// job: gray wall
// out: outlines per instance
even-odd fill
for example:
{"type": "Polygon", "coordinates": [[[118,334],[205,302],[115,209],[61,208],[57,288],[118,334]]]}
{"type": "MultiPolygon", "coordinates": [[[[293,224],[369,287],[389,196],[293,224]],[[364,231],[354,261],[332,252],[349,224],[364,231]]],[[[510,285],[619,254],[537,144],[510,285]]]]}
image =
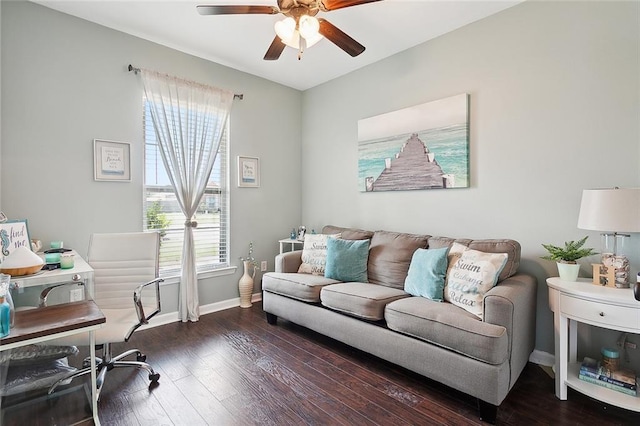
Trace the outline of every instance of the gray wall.
{"type": "MultiPolygon", "coordinates": [[[[579,230],[576,226],[582,188],[640,186],[639,77],[639,2],[614,3],[527,2],[307,91],[303,94],[303,224],[317,229],[326,224],[475,238],[512,238],[521,242],[523,249],[522,270],[535,274],[539,281],[536,349],[553,354],[553,324],[547,300],[546,277],[557,276],[556,265],[538,258],[544,253],[540,243],[560,243],[589,234],[589,245],[600,248],[598,233],[579,230]],[[357,120],[461,93],[470,93],[470,149],[471,187],[467,189],[370,193],[357,191],[357,120]]],[[[632,236],[631,252],[634,272],[640,268],[638,234],[632,236]]],[[[597,256],[584,262],[583,272],[589,273],[589,261],[597,260],[597,256]]]]}
{"type": "MultiPolygon", "coordinates": [[[[278,250],[277,240],[299,223],[301,213],[300,176],[301,92],[286,87],[27,2],[2,2],[2,75],[2,168],[1,181],[2,207],[10,218],[28,218],[31,236],[47,242],[60,239],[85,255],[91,233],[142,230],[143,141],[142,124],[142,87],[138,77],[125,69],[129,63],[243,93],[244,100],[234,102],[231,120],[231,264],[240,265],[239,256],[246,255],[249,241],[254,240],[256,259],[269,261],[270,270],[278,250]],[[97,182],[93,180],[93,138],[131,142],[132,183],[97,182]],[[261,159],[261,188],[236,188],[236,155],[256,156],[261,159]]],[[[240,267],[234,275],[202,280],[199,287],[200,301],[203,305],[238,297],[237,283],[242,272],[240,267]]],[[[163,287],[164,313],[177,309],[177,288],[176,284],[163,287]]],[[[259,274],[254,289],[259,290],[259,274]]]]}
{"type": "MultiPolygon", "coordinates": [[[[638,3],[528,2],[303,93],[28,3],[1,2],[2,86],[0,205],[12,218],[28,217],[32,235],[46,241],[63,238],[68,245],[85,252],[90,232],[138,230],[142,222],[141,83],[124,69],[128,62],[245,93],[245,100],[235,102],[231,121],[232,195],[232,262],[245,253],[249,239],[256,242],[256,258],[267,259],[272,270],[277,241],[299,222],[316,229],[327,224],[477,238],[508,237],[521,241],[523,248],[522,268],[539,279],[537,349],[553,353],[552,317],[547,304],[546,277],[557,275],[554,264],[540,260],[542,242],[558,243],[590,234],[590,245],[600,248],[598,234],[576,229],[581,190],[589,187],[640,186],[640,171],[638,3]],[[357,188],[357,120],[460,93],[471,94],[471,189],[360,194],[357,188]],[[133,183],[93,182],[92,138],[130,141],[133,145],[133,183]],[[260,189],[235,189],[235,155],[260,156],[263,182],[260,189]]],[[[206,304],[237,297],[238,270],[234,276],[203,280],[200,284],[201,303],[206,304]]],[[[630,247],[634,272],[640,269],[640,241],[634,234],[630,247]]],[[[175,310],[175,286],[166,287],[163,296],[175,310]]]]}

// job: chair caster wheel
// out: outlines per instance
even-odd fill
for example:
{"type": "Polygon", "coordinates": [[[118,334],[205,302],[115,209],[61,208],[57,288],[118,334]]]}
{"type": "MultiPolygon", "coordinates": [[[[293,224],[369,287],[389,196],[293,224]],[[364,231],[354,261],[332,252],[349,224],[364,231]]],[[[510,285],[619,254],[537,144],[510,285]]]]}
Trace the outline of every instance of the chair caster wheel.
{"type": "MultiPolygon", "coordinates": [[[[85,359],[84,357],[82,364],[82,368],[86,368],[90,366],[91,366],[91,359],[90,357],[86,357],[85,359]]],[[[96,358],[96,365],[101,362],[101,359],[97,357],[96,358]]]]}
{"type": "Polygon", "coordinates": [[[152,382],[158,382],[160,377],[160,374],[158,373],[154,373],[156,374],[149,374],[149,380],[152,382]]]}
{"type": "Polygon", "coordinates": [[[143,354],[139,354],[138,356],[137,354],[136,360],[139,362],[145,362],[147,357],[143,354]]]}

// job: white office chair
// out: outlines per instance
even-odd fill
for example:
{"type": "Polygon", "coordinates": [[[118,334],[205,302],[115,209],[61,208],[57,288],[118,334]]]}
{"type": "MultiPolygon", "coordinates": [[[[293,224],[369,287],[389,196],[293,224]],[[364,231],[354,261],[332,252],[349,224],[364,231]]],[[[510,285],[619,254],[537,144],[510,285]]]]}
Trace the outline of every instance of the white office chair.
{"type": "MultiPolygon", "coordinates": [[[[139,232],[132,233],[92,234],[90,241],[87,261],[94,270],[94,300],[106,318],[106,323],[95,332],[95,341],[98,348],[102,347],[102,356],[97,361],[97,379],[98,399],[107,371],[117,367],[133,367],[145,369],[149,374],[149,380],[156,384],[160,377],[146,361],[146,356],[135,348],[116,356],[112,356],[111,343],[128,341],[134,331],[160,311],[159,283],[164,281],[158,277],[159,233],[151,233],[139,232]],[[137,361],[126,361],[122,359],[135,354],[137,361]],[[142,292],[149,286],[155,286],[155,294],[149,291],[142,292]],[[145,307],[154,309],[149,315],[145,314],[145,307]]],[[[90,373],[90,360],[84,359],[83,368],[56,382],[49,388],[49,394],[53,393],[60,384],[67,383],[72,379],[90,373]]],[[[88,345],[88,336],[78,335],[56,340],[56,344],[79,345],[88,345]]],[[[41,306],[46,305],[47,296],[54,286],[44,290],[41,295],[41,306]]]]}

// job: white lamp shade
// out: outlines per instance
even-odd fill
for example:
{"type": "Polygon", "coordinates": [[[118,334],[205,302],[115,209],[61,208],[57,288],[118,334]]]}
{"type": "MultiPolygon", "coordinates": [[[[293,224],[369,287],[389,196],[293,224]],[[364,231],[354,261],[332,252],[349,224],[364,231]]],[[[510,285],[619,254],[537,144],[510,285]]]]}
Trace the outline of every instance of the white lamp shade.
{"type": "Polygon", "coordinates": [[[311,47],[324,38],[321,34],[317,33],[316,34],[310,37],[306,38],[306,47],[309,48],[311,47]]]}
{"type": "Polygon", "coordinates": [[[640,232],[640,188],[619,188],[614,189],[593,189],[583,190],[582,198],[578,222],[578,228],[588,230],[618,232],[640,232]]]}
{"type": "Polygon", "coordinates": [[[301,36],[307,40],[315,38],[319,32],[319,21],[314,17],[306,15],[300,16],[299,25],[299,31],[301,36]]]}
{"type": "Polygon", "coordinates": [[[281,21],[277,21],[274,25],[275,32],[282,41],[286,43],[285,40],[289,40],[293,37],[296,30],[296,22],[292,17],[287,17],[281,21]]]}

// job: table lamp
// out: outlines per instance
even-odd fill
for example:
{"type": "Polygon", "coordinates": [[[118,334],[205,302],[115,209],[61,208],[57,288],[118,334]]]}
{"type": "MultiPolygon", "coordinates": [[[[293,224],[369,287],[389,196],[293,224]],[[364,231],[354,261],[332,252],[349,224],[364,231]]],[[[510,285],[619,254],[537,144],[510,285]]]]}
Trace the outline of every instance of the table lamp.
{"type": "Polygon", "coordinates": [[[640,232],[640,188],[616,188],[605,189],[591,189],[583,190],[578,222],[578,228],[588,230],[602,231],[602,262],[606,267],[615,267],[615,286],[621,288],[629,288],[629,261],[624,250],[625,239],[631,236],[627,233],[640,232]]]}

